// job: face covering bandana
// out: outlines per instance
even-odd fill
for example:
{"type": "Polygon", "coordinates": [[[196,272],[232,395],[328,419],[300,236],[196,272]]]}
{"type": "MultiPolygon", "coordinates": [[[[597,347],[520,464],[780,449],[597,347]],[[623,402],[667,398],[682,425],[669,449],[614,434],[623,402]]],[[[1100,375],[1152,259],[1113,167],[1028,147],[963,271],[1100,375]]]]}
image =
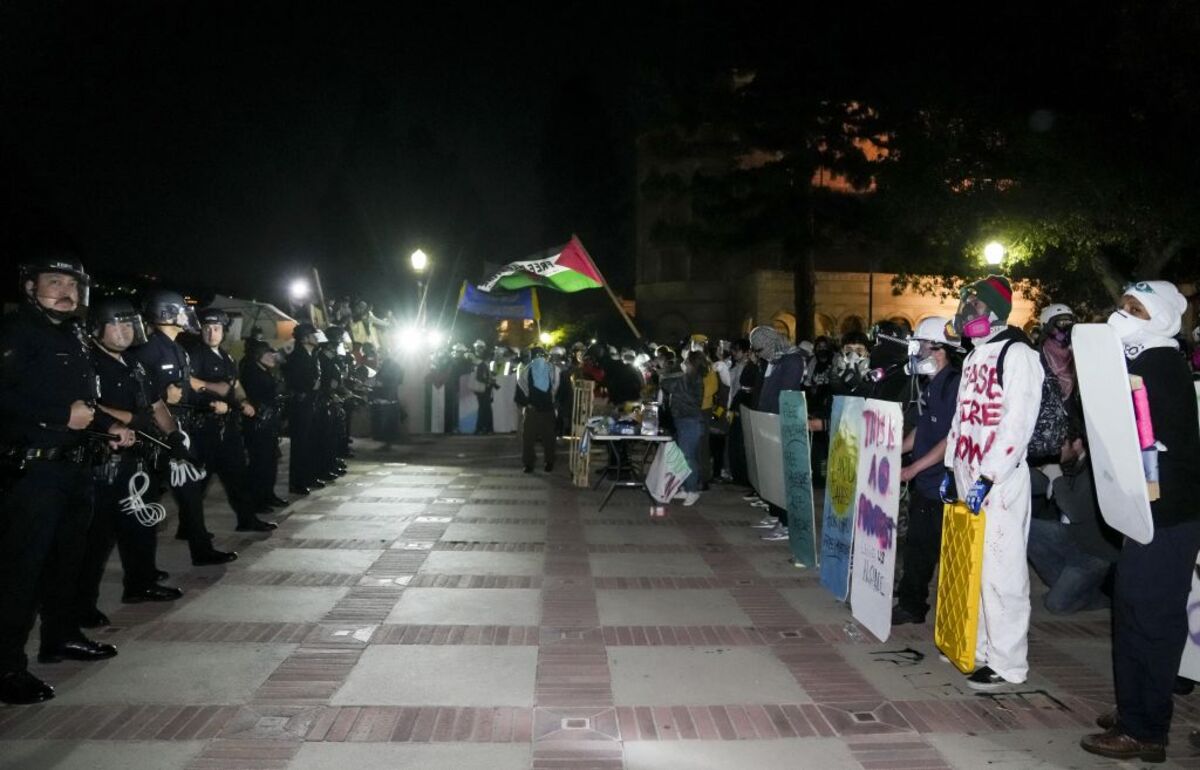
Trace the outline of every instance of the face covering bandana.
{"type": "Polygon", "coordinates": [[[1137,318],[1121,310],[1116,310],[1108,317],[1107,322],[1123,345],[1126,357],[1130,359],[1135,358],[1147,349],[1155,347],[1177,347],[1173,339],[1156,333],[1152,328],[1152,321],[1137,318]]]}

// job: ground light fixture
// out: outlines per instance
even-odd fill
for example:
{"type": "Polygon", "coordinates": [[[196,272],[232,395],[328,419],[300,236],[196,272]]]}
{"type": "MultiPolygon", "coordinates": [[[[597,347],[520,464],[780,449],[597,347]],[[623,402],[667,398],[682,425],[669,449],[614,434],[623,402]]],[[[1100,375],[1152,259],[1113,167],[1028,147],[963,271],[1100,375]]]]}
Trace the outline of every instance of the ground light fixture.
{"type": "Polygon", "coordinates": [[[1003,245],[996,241],[990,241],[984,248],[984,257],[987,264],[993,266],[997,266],[1002,263],[1005,255],[1005,249],[1003,245]]]}

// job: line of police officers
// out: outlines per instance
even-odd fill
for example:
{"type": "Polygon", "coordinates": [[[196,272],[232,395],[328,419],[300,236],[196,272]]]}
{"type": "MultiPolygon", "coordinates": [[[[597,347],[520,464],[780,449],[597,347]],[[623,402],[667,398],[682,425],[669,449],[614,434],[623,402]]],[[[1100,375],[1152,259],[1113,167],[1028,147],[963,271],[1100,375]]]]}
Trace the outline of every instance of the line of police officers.
{"type": "MultiPolygon", "coordinates": [[[[221,310],[203,311],[199,319],[180,294],[156,289],[144,295],[140,312],[127,297],[106,297],[88,305],[89,279],[80,261],[69,253],[44,253],[20,267],[21,305],[0,327],[0,584],[0,703],[29,704],[53,698],[53,688],[28,671],[25,647],[36,617],[41,616],[39,662],[102,660],[117,655],[115,646],[91,640],[81,630],[109,624],[97,605],[103,570],[115,544],[123,567],[123,603],[176,600],[183,592],[162,582],[170,576],[156,567],[156,523],[165,512],[156,502],[168,485],[178,506],[177,538],[187,541],[193,566],[220,565],[237,559],[237,553],[217,550],[205,524],[204,499],[211,473],[219,476],[236,516],[238,532],[268,532],[277,526],[258,517],[288,502],[275,495],[281,411],[276,377],[277,353],[264,340],[249,339],[240,367],[221,346],[230,320],[221,310]],[[188,353],[178,339],[183,332],[199,333],[200,342],[188,353]],[[78,318],[82,307],[89,306],[86,326],[78,318]]],[[[307,323],[295,327],[296,346],[283,368],[291,398],[288,409],[293,441],[289,490],[302,496],[347,472],[341,459],[349,455],[348,416],[344,405],[349,364],[343,330],[331,327],[331,340],[307,323]]]]}

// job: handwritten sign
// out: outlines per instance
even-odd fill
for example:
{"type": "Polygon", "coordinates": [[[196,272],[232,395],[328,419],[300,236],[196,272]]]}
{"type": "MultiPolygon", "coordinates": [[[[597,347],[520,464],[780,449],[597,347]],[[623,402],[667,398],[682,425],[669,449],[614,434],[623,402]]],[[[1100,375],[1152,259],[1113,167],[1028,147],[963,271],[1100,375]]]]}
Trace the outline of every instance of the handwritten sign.
{"type": "Polygon", "coordinates": [[[794,565],[807,567],[816,565],[815,527],[810,446],[807,422],[808,416],[805,394],[801,391],[783,391],[780,395],[780,426],[783,457],[783,467],[785,494],[787,501],[789,528],[789,542],[794,565]]]}
{"type": "Polygon", "coordinates": [[[886,641],[890,634],[896,547],[896,529],[899,501],[899,480],[901,445],[903,440],[903,420],[900,404],[870,399],[864,405],[860,434],[857,495],[854,518],[854,547],[851,609],[855,618],[881,641],[886,641]]]}
{"type": "Polygon", "coordinates": [[[861,398],[837,396],[834,400],[828,427],[830,436],[820,553],[821,583],[840,601],[846,601],[850,591],[850,575],[854,534],[852,511],[856,495],[858,472],[859,437],[865,400],[861,398]]]}

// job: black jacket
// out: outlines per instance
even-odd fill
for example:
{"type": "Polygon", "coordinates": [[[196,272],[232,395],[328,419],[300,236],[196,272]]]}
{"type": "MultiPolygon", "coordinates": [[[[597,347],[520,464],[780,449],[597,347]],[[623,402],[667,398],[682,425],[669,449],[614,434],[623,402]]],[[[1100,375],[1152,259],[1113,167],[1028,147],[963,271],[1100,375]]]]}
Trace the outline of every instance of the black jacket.
{"type": "Polygon", "coordinates": [[[1169,450],[1158,454],[1160,486],[1160,498],[1150,504],[1156,529],[1200,518],[1200,428],[1198,424],[1196,392],[1186,362],[1175,348],[1150,348],[1128,363],[1129,373],[1143,378],[1147,392],[1155,438],[1169,450]]]}
{"type": "MultiPolygon", "coordinates": [[[[5,318],[0,334],[0,434],[4,443],[13,446],[42,448],[78,445],[82,439],[81,433],[67,430],[71,404],[77,400],[93,403],[99,398],[98,380],[90,353],[90,346],[77,323],[71,320],[56,325],[31,306],[23,304],[17,312],[5,318]]],[[[98,410],[89,429],[103,431],[114,423],[113,418],[98,410]]]]}

